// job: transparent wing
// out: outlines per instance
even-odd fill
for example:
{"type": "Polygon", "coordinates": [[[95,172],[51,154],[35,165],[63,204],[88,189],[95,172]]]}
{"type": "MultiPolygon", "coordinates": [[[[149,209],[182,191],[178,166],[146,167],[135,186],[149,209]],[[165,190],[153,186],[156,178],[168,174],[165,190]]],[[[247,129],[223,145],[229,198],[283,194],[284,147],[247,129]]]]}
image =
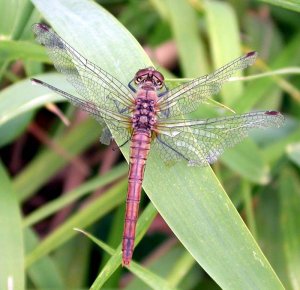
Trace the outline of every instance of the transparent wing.
{"type": "Polygon", "coordinates": [[[49,56],[57,70],[65,74],[68,80],[75,88],[79,94],[87,100],[93,102],[94,104],[106,109],[122,111],[131,106],[134,100],[134,97],[129,89],[116,79],[106,72],[94,64],[83,57],[55,33],[44,24],[35,24],[33,27],[33,32],[35,33],[37,41],[45,46],[49,56]]]}
{"type": "MultiPolygon", "coordinates": [[[[87,111],[96,118],[99,122],[103,123],[103,119],[108,122],[109,127],[114,127],[120,135],[124,135],[122,139],[124,139],[126,134],[130,134],[128,129],[128,115],[131,111],[134,97],[130,90],[120,82],[109,74],[82,56],[55,33],[44,24],[34,24],[33,28],[37,41],[44,45],[50,58],[53,62],[56,69],[66,75],[67,79],[74,87],[82,99],[71,95],[35,79],[35,83],[41,84],[64,96],[76,105],[87,111]],[[126,132],[122,129],[125,124],[127,128],[126,132]],[[125,117],[122,121],[121,115],[125,117]],[[113,118],[113,113],[115,114],[113,118]]],[[[103,139],[107,144],[107,133],[103,139]]]]}
{"type": "Polygon", "coordinates": [[[112,137],[105,123],[109,124],[110,129],[112,129],[115,135],[119,137],[122,143],[126,142],[130,138],[131,134],[131,116],[129,115],[117,113],[106,109],[103,109],[97,106],[92,102],[81,99],[57,88],[40,80],[32,78],[33,84],[41,85],[45,87],[64,97],[68,100],[73,104],[79,107],[83,110],[87,112],[98,121],[102,125],[103,129],[102,135],[100,141],[104,144],[108,145],[112,137]]]}
{"type": "Polygon", "coordinates": [[[159,110],[158,117],[165,118],[172,117],[191,112],[197,109],[199,105],[205,101],[208,98],[220,91],[222,84],[230,78],[236,71],[244,69],[253,64],[257,56],[257,52],[249,52],[249,53],[231,62],[212,73],[193,80],[187,83],[174,88],[165,95],[159,99],[158,104],[159,110]]]}
{"type": "Polygon", "coordinates": [[[233,146],[247,136],[249,131],[254,128],[261,128],[278,127],[283,124],[284,118],[280,113],[273,111],[267,111],[265,112],[256,112],[240,115],[202,120],[184,120],[162,121],[158,123],[157,130],[157,137],[154,142],[154,146],[165,161],[170,162],[182,160],[188,161],[189,165],[205,166],[215,162],[219,155],[223,153],[225,149],[233,146]]]}

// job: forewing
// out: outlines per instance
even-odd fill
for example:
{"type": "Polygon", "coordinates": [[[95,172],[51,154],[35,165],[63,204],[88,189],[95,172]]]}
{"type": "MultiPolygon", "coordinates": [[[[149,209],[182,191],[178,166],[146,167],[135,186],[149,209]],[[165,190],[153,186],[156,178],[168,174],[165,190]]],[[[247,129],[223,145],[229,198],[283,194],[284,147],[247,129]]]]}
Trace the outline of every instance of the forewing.
{"type": "Polygon", "coordinates": [[[202,120],[182,120],[164,121],[158,122],[157,130],[158,134],[154,142],[154,145],[164,160],[168,162],[183,160],[188,161],[189,165],[204,166],[214,163],[217,159],[219,155],[223,153],[225,149],[233,146],[247,136],[250,130],[256,128],[261,128],[278,127],[283,124],[284,118],[280,113],[273,111],[256,112],[240,115],[202,120]]]}
{"type": "Polygon", "coordinates": [[[43,24],[34,24],[33,28],[37,41],[45,46],[48,54],[54,65],[58,71],[66,75],[67,79],[75,88],[80,95],[86,100],[95,104],[103,109],[108,109],[113,111],[124,112],[132,105],[134,98],[130,90],[120,82],[105,71],[91,62],[87,60],[49,28],[43,24]]]}
{"type": "Polygon", "coordinates": [[[227,81],[236,71],[244,69],[253,64],[257,56],[257,52],[249,52],[249,53],[229,63],[212,73],[193,80],[185,84],[178,86],[171,90],[164,96],[159,99],[158,104],[159,111],[158,113],[159,117],[164,118],[172,117],[191,112],[197,109],[199,105],[205,101],[206,99],[219,92],[223,83],[227,81]]]}
{"type": "Polygon", "coordinates": [[[131,116],[123,113],[123,114],[106,109],[103,109],[97,106],[92,102],[79,98],[57,88],[49,84],[37,79],[32,79],[33,84],[36,84],[44,86],[67,99],[73,104],[79,107],[83,110],[87,112],[99,122],[103,128],[102,137],[101,135],[100,141],[104,144],[109,145],[112,136],[107,127],[107,123],[110,128],[114,133],[114,135],[117,135],[122,143],[127,142],[131,135],[131,116]]]}
{"type": "MultiPolygon", "coordinates": [[[[40,81],[34,80],[36,83],[44,85],[65,97],[73,103],[89,113],[96,118],[99,122],[103,124],[103,118],[109,127],[113,129],[114,133],[122,137],[122,141],[125,142],[125,138],[130,138],[129,125],[129,115],[134,99],[130,90],[120,82],[102,69],[86,59],[44,24],[34,24],[33,28],[37,41],[44,45],[49,56],[57,70],[66,75],[67,79],[75,88],[81,98],[76,97],[62,91],[40,81]]],[[[105,130],[101,138],[104,143],[108,143],[109,136],[105,130]]]]}

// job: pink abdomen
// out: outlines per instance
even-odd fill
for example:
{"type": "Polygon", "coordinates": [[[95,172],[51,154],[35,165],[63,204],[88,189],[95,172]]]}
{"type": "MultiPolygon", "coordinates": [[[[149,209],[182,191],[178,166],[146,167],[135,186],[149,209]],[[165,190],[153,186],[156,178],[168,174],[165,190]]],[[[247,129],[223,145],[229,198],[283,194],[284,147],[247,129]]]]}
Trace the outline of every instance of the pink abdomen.
{"type": "Polygon", "coordinates": [[[129,265],[132,258],[133,251],[134,247],[135,235],[136,224],[138,216],[139,204],[141,196],[142,184],[147,157],[149,152],[150,148],[151,137],[149,132],[143,131],[135,131],[132,136],[130,148],[129,174],[128,189],[126,203],[126,207],[124,228],[122,246],[122,265],[129,265]]]}

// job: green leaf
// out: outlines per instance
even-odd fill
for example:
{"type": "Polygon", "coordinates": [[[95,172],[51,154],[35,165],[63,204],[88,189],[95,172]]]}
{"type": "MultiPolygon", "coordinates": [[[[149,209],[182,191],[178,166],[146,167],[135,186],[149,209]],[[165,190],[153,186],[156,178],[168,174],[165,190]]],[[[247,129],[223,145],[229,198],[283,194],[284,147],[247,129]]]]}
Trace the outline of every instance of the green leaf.
{"type": "MultiPolygon", "coordinates": [[[[99,274],[96,279],[92,284],[91,289],[100,289],[121,264],[122,256],[121,248],[122,244],[120,243],[114,254],[111,257],[99,274]]],[[[144,235],[151,224],[157,213],[157,212],[153,205],[150,203],[146,208],[141,215],[138,220],[136,229],[135,248],[139,243],[144,235]]],[[[109,250],[106,246],[104,250],[109,250]]],[[[157,281],[160,285],[161,281],[157,281]]],[[[101,245],[104,248],[103,242],[101,245]]]]}
{"type": "Polygon", "coordinates": [[[4,146],[8,144],[14,140],[20,135],[22,134],[27,127],[29,122],[32,120],[33,114],[35,112],[29,112],[24,114],[23,114],[11,120],[7,121],[4,125],[0,126],[1,133],[0,146],[0,147],[4,146]]]}
{"type": "Polygon", "coordinates": [[[291,161],[293,161],[299,168],[300,166],[300,142],[297,142],[299,143],[289,144],[286,150],[289,157],[291,161]]]}
{"type": "MultiPolygon", "coordinates": [[[[216,1],[210,0],[208,1],[204,1],[204,5],[206,21],[208,28],[208,34],[213,61],[214,68],[218,68],[242,55],[241,50],[240,35],[237,18],[234,11],[228,2],[216,1]]],[[[232,105],[238,98],[242,94],[243,90],[242,91],[243,86],[241,82],[234,82],[236,83],[226,84],[222,90],[223,99],[225,104],[232,105]]]]}
{"type": "MultiPolygon", "coordinates": [[[[29,79],[21,81],[6,88],[0,92],[0,122],[1,138],[0,143],[2,146],[10,142],[22,133],[32,118],[33,114],[33,110],[49,102],[60,101],[64,99],[42,88],[32,85],[29,79]]],[[[67,81],[62,81],[61,76],[57,74],[50,74],[41,78],[51,83],[55,83],[64,87],[67,81]]],[[[70,86],[66,87],[70,89],[70,86]]]]}
{"type": "Polygon", "coordinates": [[[1,259],[0,266],[0,289],[25,289],[24,264],[24,253],[23,236],[21,224],[21,215],[18,202],[9,177],[8,176],[5,167],[0,160],[0,238],[0,255],[1,259]]]}
{"type": "Polygon", "coordinates": [[[27,255],[26,260],[26,267],[31,265],[45,255],[52,251],[71,238],[77,233],[73,231],[74,227],[84,228],[90,225],[97,220],[102,217],[112,209],[121,203],[125,201],[126,181],[122,181],[118,183],[99,198],[91,203],[83,210],[75,214],[53,232],[49,235],[31,252],[27,255]]]}
{"type": "MultiPolygon", "coordinates": [[[[48,91],[44,88],[37,86],[33,86],[28,78],[24,80],[12,85],[1,91],[0,96],[0,128],[9,121],[25,113],[33,110],[40,107],[45,104],[49,102],[61,101],[65,99],[53,93],[48,91]]],[[[73,91],[67,83],[62,79],[61,75],[57,74],[47,74],[42,76],[37,76],[41,79],[50,83],[55,84],[60,87],[64,87],[71,91],[73,91]]]]}
{"type": "MultiPolygon", "coordinates": [[[[52,258],[46,256],[39,260],[35,264],[28,268],[28,275],[33,284],[39,289],[45,289],[49,288],[58,289],[64,289],[63,277],[60,274],[59,270],[57,266],[52,258]]],[[[30,229],[24,229],[24,237],[26,249],[27,253],[32,251],[40,243],[39,239],[35,233],[30,229]]]]}
{"type": "Polygon", "coordinates": [[[299,236],[300,222],[299,210],[300,206],[300,194],[299,190],[300,186],[299,178],[296,173],[292,170],[287,168],[282,173],[280,179],[280,188],[279,193],[280,197],[281,209],[280,217],[281,229],[283,240],[284,253],[286,258],[287,269],[291,284],[293,285],[293,289],[299,289],[300,285],[300,235],[299,236]]]}
{"type": "Polygon", "coordinates": [[[264,252],[277,274],[280,278],[283,284],[286,289],[291,289],[289,281],[287,277],[286,264],[284,254],[282,241],[282,237],[280,233],[280,223],[279,221],[280,209],[278,191],[274,184],[271,184],[261,189],[259,196],[257,198],[257,205],[255,209],[255,214],[257,234],[258,240],[264,252]]]}
{"type": "Polygon", "coordinates": [[[197,261],[204,269],[222,288],[233,289],[251,289],[255,288],[268,289],[283,289],[282,285],[245,225],[210,168],[191,168],[182,163],[177,164],[171,168],[166,168],[162,162],[154,157],[157,153],[152,150],[148,162],[144,184],[144,189],[162,216],[179,239],[197,261]]]}
{"type": "Polygon", "coordinates": [[[42,46],[32,43],[24,41],[16,41],[9,40],[5,41],[1,41],[0,44],[0,61],[12,61],[21,59],[24,60],[32,60],[39,61],[47,63],[50,63],[49,59],[46,54],[45,50],[42,46]]]}
{"type": "Polygon", "coordinates": [[[14,179],[14,188],[19,200],[22,201],[28,198],[32,195],[53,176],[69,162],[71,157],[81,152],[93,143],[94,143],[99,134],[99,125],[93,120],[89,119],[81,123],[75,127],[62,137],[56,140],[58,145],[63,151],[68,153],[68,158],[57,153],[50,149],[46,149],[39,153],[14,179]],[[43,173],[36,178],[37,171],[43,173]]]}
{"type": "MultiPolygon", "coordinates": [[[[185,249],[174,240],[168,240],[162,244],[158,247],[148,256],[147,261],[147,268],[161,277],[165,278],[168,282],[171,287],[176,287],[180,289],[194,289],[197,282],[201,281],[201,269],[197,266],[192,269],[191,270],[191,266],[196,264],[195,261],[185,249]],[[179,281],[180,285],[178,286],[179,281]]],[[[137,277],[126,286],[125,290],[145,289],[146,287],[145,283],[137,277]]]]}
{"type": "MultiPolygon", "coordinates": [[[[132,261],[130,267],[128,267],[128,271],[129,270],[147,284],[152,289],[159,289],[157,290],[164,289],[176,289],[169,285],[169,283],[154,273],[136,263],[136,262],[132,261]]],[[[96,238],[92,235],[88,233],[81,230],[78,230],[81,232],[85,235],[100,247],[104,250],[111,255],[116,255],[116,254],[119,249],[115,250],[100,240],[96,238]]],[[[100,285],[96,285],[91,287],[91,289],[100,289],[101,287],[100,285]]]]}
{"type": "Polygon", "coordinates": [[[300,12],[300,4],[298,0],[259,0],[263,2],[264,2],[281,7],[291,10],[295,11],[300,12]]]}
{"type": "Polygon", "coordinates": [[[175,263],[173,261],[173,267],[167,278],[168,282],[173,286],[177,286],[184,276],[188,274],[191,269],[194,264],[195,266],[195,261],[188,251],[184,251],[181,256],[177,259],[175,263]]]}
{"type": "Polygon", "coordinates": [[[263,149],[263,154],[265,158],[269,163],[274,162],[283,155],[286,151],[287,146],[291,143],[298,142],[300,141],[300,137],[299,139],[300,133],[299,125],[298,121],[296,124],[297,124],[296,128],[289,134],[283,138],[280,138],[272,143],[271,145],[267,146],[263,149]]]}
{"type": "Polygon", "coordinates": [[[204,46],[200,38],[197,23],[197,14],[189,4],[184,0],[180,0],[174,1],[168,0],[166,2],[170,17],[170,23],[174,36],[178,50],[183,71],[186,76],[190,77],[194,77],[206,74],[208,70],[207,58],[205,53],[204,46]]]}
{"type": "Polygon", "coordinates": [[[17,17],[20,12],[19,8],[22,3],[22,0],[13,1],[7,0],[0,0],[0,8],[1,6],[0,15],[0,35],[5,35],[8,39],[10,35],[11,36],[16,20],[17,17]]]}
{"type": "MultiPolygon", "coordinates": [[[[262,99],[269,90],[273,87],[275,80],[271,79],[259,79],[252,82],[248,85],[244,93],[242,98],[237,99],[234,105],[231,106],[238,112],[246,112],[252,109],[252,107],[262,99]]],[[[296,34],[286,45],[279,55],[273,60],[270,64],[271,69],[275,69],[285,67],[299,65],[300,63],[300,52],[299,48],[300,34],[296,34]]],[[[268,108],[271,109],[276,109],[274,108],[268,108]]]]}
{"type": "Polygon", "coordinates": [[[96,177],[85,182],[75,189],[65,193],[63,195],[41,207],[24,218],[23,222],[23,227],[29,227],[63,208],[73,202],[79,199],[98,188],[100,188],[125,175],[128,170],[126,165],[124,163],[120,165],[115,167],[107,173],[103,175],[96,177]]]}
{"type": "Polygon", "coordinates": [[[253,205],[254,202],[251,193],[251,187],[249,183],[245,181],[242,184],[241,192],[243,196],[244,201],[245,215],[246,213],[247,223],[248,227],[254,237],[257,239],[257,235],[255,219],[253,205]]]}
{"type": "Polygon", "coordinates": [[[241,143],[236,145],[235,147],[228,150],[222,155],[221,160],[230,168],[248,180],[260,184],[265,184],[269,181],[270,177],[270,168],[263,159],[263,156],[260,151],[256,144],[249,138],[241,143]],[[248,153],[251,152],[251,154],[248,153]]]}

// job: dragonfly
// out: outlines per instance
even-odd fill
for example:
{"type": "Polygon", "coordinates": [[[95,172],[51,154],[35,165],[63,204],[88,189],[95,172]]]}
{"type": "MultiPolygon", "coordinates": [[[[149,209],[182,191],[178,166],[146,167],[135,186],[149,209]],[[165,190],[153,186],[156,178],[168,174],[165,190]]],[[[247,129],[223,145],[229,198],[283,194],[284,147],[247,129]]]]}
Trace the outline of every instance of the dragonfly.
{"type": "Polygon", "coordinates": [[[136,225],[138,217],[139,206],[146,163],[151,146],[153,146],[165,162],[185,161],[190,166],[207,166],[215,162],[225,149],[231,147],[246,137],[251,129],[260,128],[280,127],[283,123],[285,117],[278,111],[260,111],[237,115],[197,120],[182,119],[182,115],[194,111],[211,96],[219,92],[223,83],[227,81],[236,72],[253,64],[257,56],[255,51],[249,52],[218,69],[214,72],[194,79],[171,89],[168,88],[163,75],[153,67],[139,69],[126,86],[103,69],[85,58],[45,24],[33,24],[33,31],[38,42],[46,47],[46,50],[56,69],[65,75],[79,96],[72,95],[38,79],[32,79],[32,83],[44,86],[62,96],[94,117],[103,127],[100,142],[108,145],[113,138],[111,131],[122,144],[130,143],[128,185],[124,227],[122,242],[122,266],[129,266],[133,255],[136,225]]]}

